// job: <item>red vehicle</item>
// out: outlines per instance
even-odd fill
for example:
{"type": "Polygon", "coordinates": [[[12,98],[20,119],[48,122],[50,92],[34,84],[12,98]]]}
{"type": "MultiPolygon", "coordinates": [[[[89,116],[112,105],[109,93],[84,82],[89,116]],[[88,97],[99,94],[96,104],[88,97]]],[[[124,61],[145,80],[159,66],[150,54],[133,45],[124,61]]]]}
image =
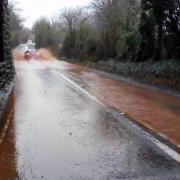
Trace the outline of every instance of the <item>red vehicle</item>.
{"type": "Polygon", "coordinates": [[[24,57],[27,61],[28,60],[32,59],[32,55],[30,51],[28,50],[24,53],[24,57]]]}
{"type": "Polygon", "coordinates": [[[37,54],[35,49],[28,49],[26,52],[25,50],[24,57],[26,60],[30,60],[37,57],[37,54]]]}

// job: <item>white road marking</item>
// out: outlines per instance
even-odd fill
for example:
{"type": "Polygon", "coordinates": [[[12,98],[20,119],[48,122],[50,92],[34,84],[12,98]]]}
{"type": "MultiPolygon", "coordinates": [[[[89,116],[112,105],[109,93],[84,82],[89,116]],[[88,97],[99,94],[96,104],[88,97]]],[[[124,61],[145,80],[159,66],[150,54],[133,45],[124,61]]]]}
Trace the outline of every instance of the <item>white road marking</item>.
{"type": "Polygon", "coordinates": [[[99,104],[103,107],[105,108],[105,105],[94,96],[80,86],[76,83],[64,75],[54,70],[52,71],[54,72],[67,81],[78,89],[94,101],[99,104]]]}
{"type": "Polygon", "coordinates": [[[161,149],[165,152],[171,157],[176,160],[176,161],[180,163],[180,154],[175,151],[163,143],[161,142],[157,139],[153,138],[153,140],[150,140],[153,142],[161,149]]]}
{"type": "MultiPolygon", "coordinates": [[[[149,137],[148,139],[152,142],[158,147],[171,157],[179,163],[180,163],[180,154],[175,151],[163,143],[161,142],[157,139],[153,137],[149,134],[150,139],[149,137]]],[[[99,100],[94,96],[80,86],[72,80],[67,77],[59,72],[55,70],[50,69],[52,70],[50,71],[52,71],[61,77],[74,86],[78,89],[84,94],[86,95],[91,99],[97,103],[102,106],[102,107],[107,109],[107,107],[99,100]]],[[[123,115],[126,113],[120,113],[123,115]]]]}

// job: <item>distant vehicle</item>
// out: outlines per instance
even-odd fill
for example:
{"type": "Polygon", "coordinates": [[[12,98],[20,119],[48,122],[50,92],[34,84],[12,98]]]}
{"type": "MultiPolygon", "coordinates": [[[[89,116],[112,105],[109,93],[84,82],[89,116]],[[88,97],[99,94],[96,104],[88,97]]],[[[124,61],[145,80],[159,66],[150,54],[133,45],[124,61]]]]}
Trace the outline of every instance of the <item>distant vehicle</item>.
{"type": "Polygon", "coordinates": [[[26,48],[26,51],[24,53],[24,58],[27,60],[36,59],[37,57],[37,50],[35,48],[35,43],[34,43],[30,40],[29,39],[26,45],[25,44],[26,48]]]}
{"type": "Polygon", "coordinates": [[[37,50],[35,49],[27,49],[24,53],[24,58],[27,60],[36,59],[37,57],[37,50]]]}

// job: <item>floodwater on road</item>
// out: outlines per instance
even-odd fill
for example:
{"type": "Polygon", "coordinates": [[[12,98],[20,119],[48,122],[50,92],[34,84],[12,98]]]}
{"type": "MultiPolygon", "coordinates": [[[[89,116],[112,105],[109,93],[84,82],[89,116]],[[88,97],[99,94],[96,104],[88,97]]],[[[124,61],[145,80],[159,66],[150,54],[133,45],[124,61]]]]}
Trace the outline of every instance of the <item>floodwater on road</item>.
{"type": "Polygon", "coordinates": [[[124,127],[100,106],[82,93],[75,87],[57,74],[48,67],[36,61],[30,62],[18,62],[16,65],[17,73],[15,81],[14,98],[14,103],[12,107],[10,122],[6,134],[0,146],[0,179],[4,180],[9,179],[38,179],[54,180],[65,179],[93,179],[133,179],[156,178],[160,180],[165,179],[179,179],[180,165],[159,149],[153,145],[143,140],[143,139],[124,127]]]}
{"type": "Polygon", "coordinates": [[[149,129],[150,129],[154,132],[158,132],[164,138],[168,139],[171,143],[176,144],[176,146],[180,148],[180,135],[179,131],[180,127],[180,98],[163,92],[151,89],[141,85],[138,85],[132,81],[128,82],[127,80],[119,79],[119,77],[113,77],[108,73],[97,71],[92,70],[85,67],[72,64],[64,62],[56,62],[56,61],[52,63],[46,62],[47,67],[51,65],[57,71],[65,69],[64,73],[71,79],[76,82],[106,105],[106,106],[117,109],[119,111],[125,113],[129,117],[137,122],[139,122],[149,129]]]}

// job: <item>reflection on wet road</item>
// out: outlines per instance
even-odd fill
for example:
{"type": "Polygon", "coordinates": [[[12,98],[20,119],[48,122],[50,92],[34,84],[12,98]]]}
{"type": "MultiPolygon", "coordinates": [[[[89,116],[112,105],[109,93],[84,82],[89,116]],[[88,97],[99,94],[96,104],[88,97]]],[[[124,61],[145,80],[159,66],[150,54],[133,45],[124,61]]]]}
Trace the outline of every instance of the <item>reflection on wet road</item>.
{"type": "Polygon", "coordinates": [[[112,77],[109,73],[105,73],[101,71],[94,71],[93,69],[89,69],[85,67],[63,62],[56,61],[52,63],[46,62],[46,65],[49,66],[53,63],[52,67],[58,71],[63,71],[61,70],[66,69],[64,72],[66,76],[67,76],[74,81],[79,84],[85,89],[97,98],[107,106],[117,109],[118,111],[126,113],[126,115],[137,122],[138,122],[154,132],[158,132],[160,136],[164,137],[174,144],[180,148],[180,135],[179,131],[180,127],[180,99],[175,96],[145,87],[137,84],[131,81],[129,82],[118,77],[112,77]]]}
{"type": "Polygon", "coordinates": [[[138,137],[127,129],[121,126],[116,119],[114,119],[101,107],[79,91],[66,81],[48,68],[37,62],[32,62],[28,63],[22,62],[17,64],[17,74],[15,82],[14,99],[15,100],[12,120],[4,140],[0,146],[0,175],[1,179],[13,179],[12,177],[19,179],[44,179],[48,180],[71,179],[122,179],[126,178],[133,179],[142,179],[147,177],[160,179],[165,179],[169,177],[172,179],[179,178],[178,173],[180,170],[179,164],[153,145],[143,141],[142,137],[138,137]]]}

